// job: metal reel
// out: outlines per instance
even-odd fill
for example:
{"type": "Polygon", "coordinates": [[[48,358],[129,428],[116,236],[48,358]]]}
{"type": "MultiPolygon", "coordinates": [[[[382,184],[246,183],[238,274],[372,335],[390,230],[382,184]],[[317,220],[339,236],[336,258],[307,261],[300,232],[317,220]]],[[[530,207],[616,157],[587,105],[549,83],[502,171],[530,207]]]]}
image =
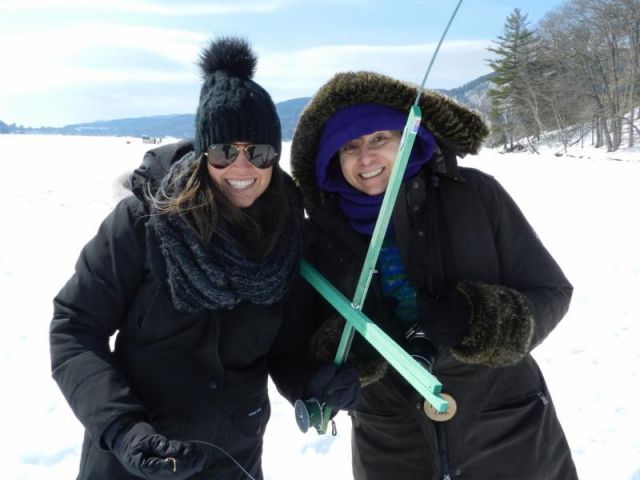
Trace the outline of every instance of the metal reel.
{"type": "Polygon", "coordinates": [[[318,400],[314,398],[305,401],[298,398],[294,404],[294,407],[296,422],[300,430],[305,434],[311,426],[314,428],[320,433],[324,433],[323,412],[322,406],[318,400]]]}

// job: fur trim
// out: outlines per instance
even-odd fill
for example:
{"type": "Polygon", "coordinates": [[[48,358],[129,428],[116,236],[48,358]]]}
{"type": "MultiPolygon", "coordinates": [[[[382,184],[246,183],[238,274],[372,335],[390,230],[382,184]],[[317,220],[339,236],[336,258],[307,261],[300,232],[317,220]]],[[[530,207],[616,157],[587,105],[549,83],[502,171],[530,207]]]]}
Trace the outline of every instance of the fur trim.
{"type": "Polygon", "coordinates": [[[490,285],[477,282],[462,282],[456,287],[467,299],[471,307],[470,333],[464,338],[459,346],[451,349],[452,354],[461,362],[469,364],[478,364],[495,367],[506,366],[515,364],[528,354],[531,345],[534,329],[534,320],[529,303],[525,296],[518,291],[502,286],[490,285]]]}
{"type": "MultiPolygon", "coordinates": [[[[333,362],[345,324],[344,318],[336,313],[325,320],[322,325],[318,328],[312,337],[309,348],[311,359],[316,363],[333,362]]],[[[364,360],[359,358],[351,351],[348,358],[349,362],[353,363],[358,373],[360,384],[362,388],[381,379],[387,371],[388,363],[383,358],[379,357],[364,360]]]]}
{"type": "MultiPolygon", "coordinates": [[[[339,109],[361,103],[375,103],[388,106],[409,112],[417,94],[417,86],[396,80],[381,74],[370,72],[346,72],[337,74],[319,90],[303,111],[294,134],[291,151],[291,162],[292,174],[302,191],[307,207],[311,210],[322,201],[322,195],[315,183],[315,159],[322,130],[327,120],[339,109]]],[[[419,103],[423,115],[422,124],[459,156],[477,153],[489,131],[479,114],[461,106],[445,96],[436,92],[424,90],[419,103]]]]}
{"type": "Polygon", "coordinates": [[[232,75],[244,79],[251,79],[254,75],[257,64],[257,58],[247,41],[241,38],[229,37],[223,37],[214,41],[201,53],[200,58],[199,65],[205,77],[219,70],[223,70],[232,75]]]}

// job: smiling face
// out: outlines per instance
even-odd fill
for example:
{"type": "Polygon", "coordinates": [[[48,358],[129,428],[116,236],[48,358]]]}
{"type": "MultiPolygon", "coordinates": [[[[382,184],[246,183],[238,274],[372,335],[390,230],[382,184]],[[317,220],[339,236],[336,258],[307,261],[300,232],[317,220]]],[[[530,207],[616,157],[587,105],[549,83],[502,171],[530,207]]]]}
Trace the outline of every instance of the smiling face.
{"type": "Polygon", "coordinates": [[[344,177],[351,186],[368,195],[377,195],[385,192],[399,145],[401,133],[397,131],[383,130],[359,137],[348,142],[339,149],[339,156],[341,169],[344,177]]]}
{"type": "MultiPolygon", "coordinates": [[[[235,161],[225,168],[217,168],[207,163],[208,172],[213,181],[217,184],[232,205],[238,208],[246,208],[251,206],[265,191],[269,185],[272,176],[273,166],[263,169],[259,169],[249,162],[246,151],[241,149],[235,161]]],[[[247,142],[236,142],[232,144],[240,147],[249,145],[247,142]]]]}

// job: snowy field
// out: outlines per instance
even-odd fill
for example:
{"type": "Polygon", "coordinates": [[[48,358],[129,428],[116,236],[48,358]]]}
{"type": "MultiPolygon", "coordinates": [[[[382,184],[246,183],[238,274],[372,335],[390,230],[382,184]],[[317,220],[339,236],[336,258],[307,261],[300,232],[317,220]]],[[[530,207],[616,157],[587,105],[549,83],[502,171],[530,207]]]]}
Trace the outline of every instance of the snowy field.
{"type": "MultiPolygon", "coordinates": [[[[493,174],[511,193],[576,288],[570,312],[542,346],[534,351],[547,379],[582,480],[640,480],[640,217],[640,149],[621,151],[611,155],[585,148],[570,152],[573,156],[555,157],[551,150],[535,155],[524,153],[505,155],[489,150],[461,162],[493,174]]],[[[12,480],[72,480],[77,473],[83,431],[50,376],[48,327],[52,312],[52,298],[72,273],[77,254],[118,200],[126,193],[120,185],[127,173],[139,165],[144,151],[153,146],[141,144],[140,139],[83,137],[0,135],[0,153],[5,186],[0,192],[0,203],[3,225],[0,241],[0,301],[3,317],[0,344],[1,405],[0,412],[2,464],[0,478],[12,480]]],[[[265,438],[264,467],[266,479],[350,479],[350,426],[345,414],[337,416],[338,437],[319,436],[314,432],[300,433],[295,424],[292,408],[272,389],[273,415],[265,438]]],[[[282,163],[288,166],[288,143],[282,163]]]]}

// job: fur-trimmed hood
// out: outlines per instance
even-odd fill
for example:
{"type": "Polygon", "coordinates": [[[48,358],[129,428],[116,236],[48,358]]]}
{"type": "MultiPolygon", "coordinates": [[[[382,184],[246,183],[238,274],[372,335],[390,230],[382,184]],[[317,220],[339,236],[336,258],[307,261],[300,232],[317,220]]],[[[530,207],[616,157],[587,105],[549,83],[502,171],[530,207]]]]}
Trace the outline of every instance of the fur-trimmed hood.
{"type": "MultiPolygon", "coordinates": [[[[316,183],[315,168],[315,161],[323,128],[328,119],[340,109],[361,103],[375,103],[391,107],[408,113],[416,98],[418,89],[415,85],[399,81],[378,73],[362,71],[338,73],[320,89],[305,108],[296,127],[291,148],[291,164],[292,174],[302,193],[308,210],[323,202],[323,196],[316,183]]],[[[444,95],[431,91],[423,90],[419,103],[422,114],[422,125],[433,133],[440,147],[449,150],[455,155],[460,156],[477,153],[489,132],[488,128],[479,114],[461,106],[444,95]]]]}

